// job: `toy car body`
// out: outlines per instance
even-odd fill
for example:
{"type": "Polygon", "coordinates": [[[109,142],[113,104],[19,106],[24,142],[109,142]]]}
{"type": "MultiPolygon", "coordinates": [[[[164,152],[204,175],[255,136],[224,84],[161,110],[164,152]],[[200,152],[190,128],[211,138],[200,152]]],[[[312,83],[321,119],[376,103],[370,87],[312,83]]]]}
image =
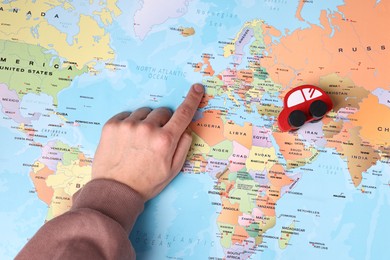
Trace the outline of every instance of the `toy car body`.
{"type": "Polygon", "coordinates": [[[333,104],[330,98],[321,88],[311,85],[302,85],[291,90],[287,93],[284,99],[284,107],[278,117],[278,123],[280,131],[293,131],[299,129],[304,123],[317,121],[322,119],[323,116],[327,113],[333,108],[333,104]]]}

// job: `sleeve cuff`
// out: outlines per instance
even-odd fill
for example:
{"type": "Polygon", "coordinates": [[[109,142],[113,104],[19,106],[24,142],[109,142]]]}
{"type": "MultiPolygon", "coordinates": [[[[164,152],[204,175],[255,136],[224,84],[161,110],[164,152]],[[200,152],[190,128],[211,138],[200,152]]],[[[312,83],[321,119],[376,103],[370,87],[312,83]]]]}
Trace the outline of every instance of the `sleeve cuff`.
{"type": "Polygon", "coordinates": [[[129,234],[138,216],[144,210],[144,201],[141,196],[141,195],[125,184],[109,179],[94,179],[88,183],[73,196],[73,204],[71,210],[75,209],[86,208],[96,210],[118,222],[129,234]]]}

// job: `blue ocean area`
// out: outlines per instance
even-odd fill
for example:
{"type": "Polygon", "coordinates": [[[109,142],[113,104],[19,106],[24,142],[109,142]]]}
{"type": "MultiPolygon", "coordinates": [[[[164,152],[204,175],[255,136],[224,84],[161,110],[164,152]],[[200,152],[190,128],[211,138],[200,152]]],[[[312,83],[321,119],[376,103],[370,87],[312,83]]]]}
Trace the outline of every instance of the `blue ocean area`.
{"type": "Polygon", "coordinates": [[[270,248],[275,254],[275,259],[298,259],[304,250],[307,259],[386,259],[389,254],[383,238],[390,230],[387,217],[390,213],[388,205],[390,201],[389,188],[384,182],[388,177],[379,178],[371,173],[375,170],[381,170],[381,172],[390,172],[389,167],[377,166],[372,167],[366,174],[365,185],[375,186],[376,190],[372,194],[362,193],[359,187],[355,188],[350,181],[350,174],[343,159],[332,156],[330,149],[325,153],[321,153],[317,159],[312,163],[293,170],[292,174],[301,173],[301,178],[292,190],[293,193],[287,193],[278,201],[276,209],[278,218],[275,227],[266,233],[275,236],[280,236],[282,227],[288,226],[295,220],[295,227],[305,231],[292,236],[286,249],[280,250],[278,243],[272,239],[265,239],[268,245],[274,245],[270,248]]]}
{"type": "Polygon", "coordinates": [[[47,212],[47,205],[37,197],[33,183],[29,175],[31,167],[22,165],[33,163],[34,158],[38,158],[40,154],[40,149],[33,147],[27,146],[25,142],[15,142],[15,137],[21,137],[21,134],[4,128],[0,128],[0,133],[3,151],[0,155],[0,160],[1,164],[0,171],[0,228],[1,232],[0,241],[0,255],[2,259],[12,259],[15,255],[24,245],[27,241],[26,238],[30,237],[43,225],[47,212]],[[14,158],[18,158],[15,162],[14,158]]]}
{"type": "Polygon", "coordinates": [[[216,222],[219,208],[210,204],[213,201],[219,200],[219,196],[212,198],[208,195],[208,191],[213,189],[213,183],[209,175],[205,174],[179,174],[165,190],[158,196],[145,205],[145,209],[138,219],[130,237],[137,254],[137,259],[156,259],[164,255],[169,258],[182,259],[206,259],[211,256],[216,257],[223,257],[223,252],[215,233],[218,232],[216,222]]]}

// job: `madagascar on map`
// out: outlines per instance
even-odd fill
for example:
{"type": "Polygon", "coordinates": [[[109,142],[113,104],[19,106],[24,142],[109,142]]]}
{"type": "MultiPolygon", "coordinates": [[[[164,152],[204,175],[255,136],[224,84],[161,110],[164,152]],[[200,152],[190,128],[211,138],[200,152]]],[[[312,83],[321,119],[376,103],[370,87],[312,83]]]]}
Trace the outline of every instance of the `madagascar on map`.
{"type": "Polygon", "coordinates": [[[91,167],[103,125],[113,115],[125,110],[131,111],[141,106],[178,108],[192,83],[199,82],[205,86],[206,92],[198,110],[189,127],[193,136],[193,142],[181,173],[159,196],[147,203],[129,237],[139,259],[389,259],[388,235],[390,231],[390,36],[390,2],[386,0],[312,0],[208,1],[204,0],[138,1],[109,0],[70,1],[52,0],[0,1],[0,217],[0,259],[12,259],[43,224],[71,208],[73,195],[91,179],[91,167]],[[322,88],[332,99],[334,107],[320,122],[306,124],[296,132],[280,132],[277,121],[286,93],[294,87],[309,83],[322,88]]]}

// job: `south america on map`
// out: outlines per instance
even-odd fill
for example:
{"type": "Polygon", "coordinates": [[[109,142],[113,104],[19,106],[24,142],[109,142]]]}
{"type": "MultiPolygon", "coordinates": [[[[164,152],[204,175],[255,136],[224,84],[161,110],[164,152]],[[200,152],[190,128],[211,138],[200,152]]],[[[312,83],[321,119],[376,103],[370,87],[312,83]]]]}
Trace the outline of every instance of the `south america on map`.
{"type": "Polygon", "coordinates": [[[390,251],[386,241],[390,230],[390,82],[390,36],[387,32],[390,21],[390,2],[381,0],[345,1],[304,0],[216,1],[175,0],[171,1],[125,1],[117,0],[63,1],[0,1],[0,135],[2,144],[0,154],[0,228],[0,259],[12,259],[44,223],[68,211],[72,205],[72,196],[91,179],[92,163],[104,123],[115,114],[145,106],[153,108],[164,106],[175,110],[184,98],[191,84],[199,81],[205,88],[204,97],[190,125],[193,141],[182,171],[160,195],[147,203],[129,237],[139,259],[389,259],[390,251]],[[283,108],[283,99],[292,88],[305,84],[317,85],[328,94],[335,106],[321,121],[306,124],[295,132],[281,132],[276,119],[283,108]]]}

